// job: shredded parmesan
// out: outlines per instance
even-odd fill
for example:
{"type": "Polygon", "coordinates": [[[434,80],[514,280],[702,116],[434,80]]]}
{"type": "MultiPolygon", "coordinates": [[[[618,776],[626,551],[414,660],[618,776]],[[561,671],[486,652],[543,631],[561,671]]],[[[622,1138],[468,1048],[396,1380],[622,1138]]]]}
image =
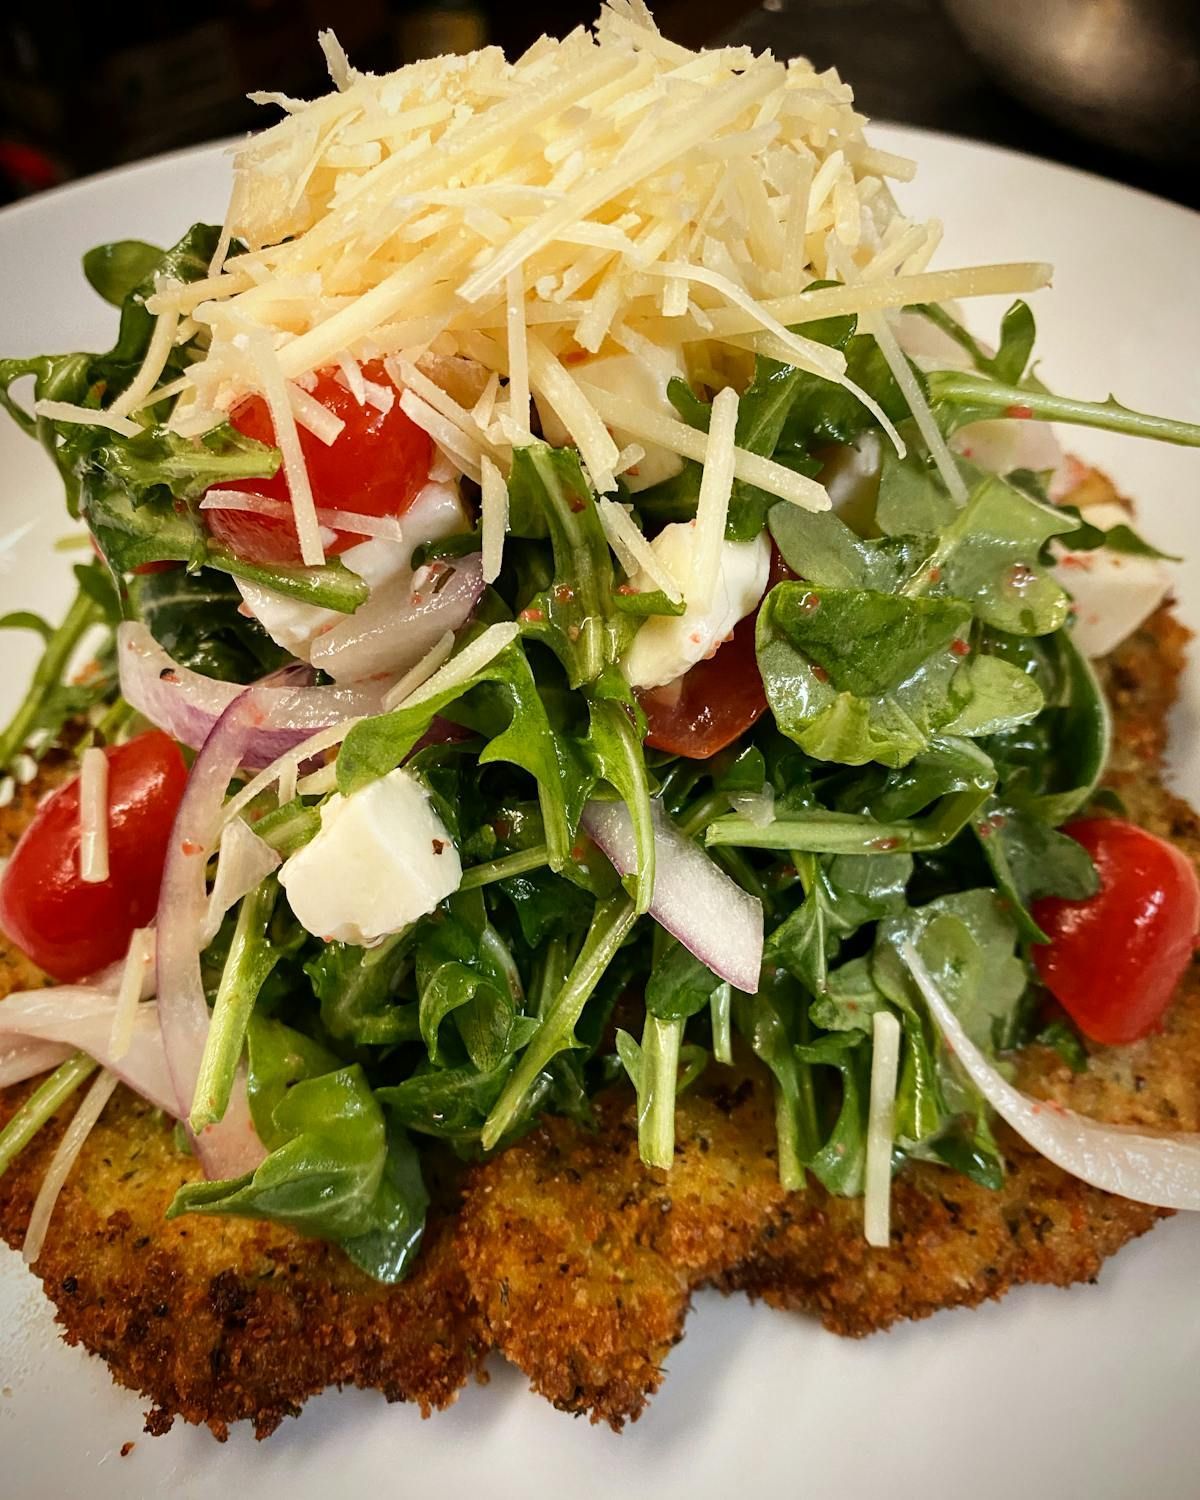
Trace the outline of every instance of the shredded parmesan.
{"type": "MultiPolygon", "coordinates": [[[[320,527],[348,532],[354,535],[380,538],[398,543],[403,541],[402,522],[395,516],[379,516],[322,507],[315,512],[320,527]]],[[[287,502],[270,497],[232,489],[212,489],[199,503],[200,510],[225,510],[264,515],[279,519],[291,519],[292,511],[287,502]]]]}
{"type": "Polygon", "coordinates": [[[641,572],[674,603],[683,602],[683,590],[679,582],[654,551],[651,545],[621,505],[612,500],[601,497],[597,503],[599,518],[609,543],[629,578],[641,572]]]}
{"type": "Polygon", "coordinates": [[[26,1264],[33,1265],[40,1255],[52,1215],[60,1193],[87,1139],[120,1081],[114,1073],[102,1072],[94,1082],[77,1110],[61,1140],[43,1178],[30,1215],[22,1251],[26,1264]]]}
{"type": "Polygon", "coordinates": [[[79,865],[81,880],[87,883],[102,883],[109,878],[108,824],[109,820],[108,793],[108,760],[102,748],[90,747],[82,754],[79,789],[80,825],[79,865]]]}
{"type": "Polygon", "coordinates": [[[727,386],[717,394],[713,401],[695,522],[695,547],[687,596],[688,608],[706,614],[711,608],[720,570],[721,552],[734,476],[735,436],[739,404],[736,392],[727,386]]]}
{"type": "MultiPolygon", "coordinates": [[[[164,283],[146,303],[158,320],[142,369],[108,412],[38,402],[42,415],[136,433],[126,414],[149,400],[180,328],[197,329],[205,350],[168,389],[177,398],[170,429],[198,438],[251,391],[268,401],[306,564],[324,556],[296,424],[333,443],[337,421],[304,387],[314,372],[335,366],[355,400],[384,408],[397,400],[457,470],[482,483],[486,460],[503,475],[512,446],[530,440],[531,402],[556,418],[601,494],[634,465],[631,440],[703,462],[705,438],[626,397],[599,394],[588,381],[586,357],[661,350],[663,369],[714,369],[739,390],[750,349],[835,379],[881,415],[845,378],[842,354],[803,336],[802,325],[818,319],[991,294],[1025,294],[1049,282],[1050,268],[1034,262],[926,272],[941,226],[907,220],[891,200],[883,179],[909,180],[913,164],[870,145],[851,92],[835,72],[732,47],[695,52],[662,38],[641,0],[607,0],[595,25],[558,40],[544,38],[511,63],[493,46],[458,57],[427,58],[380,77],[354,70],[331,32],[320,37],[335,91],[309,102],[258,94],[283,117],[236,150],[232,199],[208,276],[193,284],[164,283]],[[478,379],[468,400],[455,388],[447,401],[416,379],[401,380],[402,394],[364,379],[362,363],[384,358],[432,374],[425,360],[476,361],[478,379]],[[235,238],[247,248],[226,260],[235,238]]],[[[758,456],[735,450],[733,475],[810,509],[827,504],[820,486],[758,456]]],[[[905,384],[919,424],[927,418],[905,384]]],[[[946,455],[926,432],[940,466],[946,455]]]]}
{"type": "Polygon", "coordinates": [[[449,658],[453,650],[455,638],[453,631],[446,631],[421,659],[416,663],[387,691],[382,701],[382,709],[389,712],[403,704],[417,688],[423,685],[449,658]]]}
{"type": "Polygon", "coordinates": [[[891,1163],[894,1134],[894,1112],[898,1073],[901,1032],[899,1021],[890,1011],[877,1011],[873,1018],[873,1046],[865,1165],[864,1230],[867,1244],[886,1249],[890,1239],[890,1200],[892,1167],[891,1163]]]}
{"type": "Polygon", "coordinates": [[[151,927],[135,929],[131,937],[118,988],[109,1045],[113,1061],[118,1061],[127,1053],[132,1040],[137,1008],[142,998],[146,977],[155,954],[155,934],[151,927]]]}
{"type": "Polygon", "coordinates": [[[125,417],[102,410],[95,410],[66,402],[42,399],[35,402],[33,410],[35,415],[49,420],[66,424],[95,426],[107,429],[126,437],[136,436],[142,429],[134,422],[125,417]]]}
{"type": "Polygon", "coordinates": [[[917,380],[883,313],[870,313],[862,320],[864,328],[873,335],[904,397],[936,467],[952,498],[960,505],[966,504],[967,488],[957,464],[939,428],[917,380]]]}
{"type": "Polygon", "coordinates": [[[460,686],[485,667],[520,634],[520,626],[513,621],[490,626],[456,656],[452,657],[421,685],[409,693],[402,706],[407,708],[429,700],[443,692],[460,686]]]}
{"type": "Polygon", "coordinates": [[[481,461],[481,500],[482,566],[484,582],[490,584],[495,581],[502,567],[504,542],[508,521],[508,492],[503,476],[489,457],[484,456],[481,461]]]}

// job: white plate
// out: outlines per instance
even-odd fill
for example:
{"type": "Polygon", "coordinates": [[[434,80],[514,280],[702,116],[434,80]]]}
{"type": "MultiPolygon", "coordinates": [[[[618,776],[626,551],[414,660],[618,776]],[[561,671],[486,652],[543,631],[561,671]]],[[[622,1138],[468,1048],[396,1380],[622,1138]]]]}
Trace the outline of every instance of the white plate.
{"type": "MultiPolygon", "coordinates": [[[[742,1493],[921,1500],[944,1487],[977,1500],[1010,1500],[1015,1492],[1106,1500],[1145,1492],[1165,1500],[1197,1494],[1200,1440],[1195,1404],[1200,1338],[1196,1299],[1200,1217],[1170,1222],[1108,1264],[1097,1288],[1019,1290],[999,1305],[951,1313],[860,1343],[836,1339],[811,1321],[702,1295],[649,1414],[619,1437],[556,1413],[497,1362],[491,1385],[467,1390],[454,1408],[428,1422],[369,1393],[327,1393],[262,1446],[240,1429],[223,1448],[191,1428],[154,1440],[141,1435],[142,1401],[112,1386],[103,1364],[57,1341],[48,1304],[15,1255],[0,1250],[0,1492],[17,1500],[145,1495],[223,1497],[236,1491],[299,1500],[377,1490],[399,1497],[463,1491],[533,1500],[640,1494],[666,1500],[742,1493]]],[[[1052,259],[1057,288],[1036,298],[1044,376],[1053,387],[1086,397],[1116,392],[1130,405],[1200,420],[1200,304],[1193,279],[1200,260],[1200,217],[1121,187],[1007,152],[913,131],[879,128],[879,144],[920,159],[922,174],[901,196],[909,211],[946,220],[942,265],[1009,259],[1052,259]]],[[[209,147],[74,186],[0,215],[0,352],[14,354],[108,345],[113,320],[78,275],[79,254],[101,240],[134,236],[169,244],[192,220],[222,216],[227,163],[209,147]]],[[[54,473],[36,448],[7,424],[0,428],[0,537],[30,523],[0,574],[3,607],[62,608],[69,560],[50,548],[66,527],[54,473]]],[[[1140,503],[1149,533],[1168,550],[1192,554],[1180,577],[1185,616],[1200,625],[1200,454],[1132,440],[1079,432],[1076,450],[1107,468],[1140,503]]],[[[1200,702],[1200,674],[1193,673],[1175,727],[1177,784],[1200,797],[1200,766],[1190,754],[1200,702]]],[[[6,637],[0,714],[21,689],[34,655],[6,637]]],[[[998,307],[976,318],[980,331],[994,325],[998,307]]]]}

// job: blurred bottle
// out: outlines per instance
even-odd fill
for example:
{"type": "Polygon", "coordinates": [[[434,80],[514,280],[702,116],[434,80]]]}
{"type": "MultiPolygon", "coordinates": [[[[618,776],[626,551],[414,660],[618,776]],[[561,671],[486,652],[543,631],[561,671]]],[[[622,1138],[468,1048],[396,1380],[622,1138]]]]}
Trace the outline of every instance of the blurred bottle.
{"type": "Polygon", "coordinates": [[[401,60],[405,62],[446,54],[464,54],[486,45],[489,38],[488,19],[482,7],[473,0],[437,0],[434,4],[397,6],[396,29],[401,60]]]}

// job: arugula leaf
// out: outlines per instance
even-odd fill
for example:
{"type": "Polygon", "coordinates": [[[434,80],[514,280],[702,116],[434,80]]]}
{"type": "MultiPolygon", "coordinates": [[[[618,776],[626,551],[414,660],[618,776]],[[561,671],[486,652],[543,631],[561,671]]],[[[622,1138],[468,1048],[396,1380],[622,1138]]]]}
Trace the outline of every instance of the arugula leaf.
{"type": "Polygon", "coordinates": [[[616,643],[609,619],[613,588],[612,559],[592,494],[575,451],[536,442],[514,450],[509,486],[510,513],[518,518],[538,517],[550,538],[554,559],[554,576],[549,586],[526,604],[520,615],[525,633],[544,642],[558,657],[574,689],[597,678],[616,658],[616,643]]]}
{"type": "Polygon", "coordinates": [[[1000,344],[994,355],[989,355],[961,323],[942,307],[935,304],[916,304],[912,310],[921,314],[956,341],[971,357],[978,371],[1000,382],[1014,384],[1022,378],[1031,355],[1036,336],[1036,324],[1029,305],[1019,298],[1008,309],[1002,318],[1000,344]]]}
{"type": "Polygon", "coordinates": [[[902,591],[911,598],[926,595],[969,601],[979,619],[997,628],[1018,635],[1043,635],[1062,627],[1069,614],[1069,598],[1039,560],[1048,538],[1071,530],[1071,520],[1055,508],[1043,504],[995,476],[986,476],[977,484],[964,507],[942,530],[934,550],[902,591]]]}
{"type": "Polygon", "coordinates": [[[439,1034],[444,1020],[453,1014],[456,1030],[474,1066],[482,1072],[495,1069],[512,1051],[514,1028],[523,997],[520,978],[508,949],[487,916],[481,892],[473,891],[453,895],[425,925],[425,932],[415,949],[415,968],[419,1000],[420,1031],[433,1066],[448,1065],[439,1034]]]}
{"type": "Polygon", "coordinates": [[[645,990],[645,1003],[648,1011],[663,1021],[685,1020],[703,1010],[722,981],[701,961],[694,956],[673,937],[666,941],[661,953],[654,962],[645,990]]]}
{"type": "Polygon", "coordinates": [[[1055,896],[1069,900],[1083,900],[1097,893],[1100,881],[1090,856],[1084,846],[1023,810],[990,798],[972,824],[1000,892],[1009,902],[1023,937],[1032,942],[1050,941],[1031,916],[1029,908],[1038,897],[1055,896]]]}
{"type": "Polygon", "coordinates": [[[768,511],[768,526],[785,563],[801,578],[816,585],[845,589],[860,589],[883,593],[895,592],[927,553],[927,545],[915,537],[889,537],[871,540],[861,539],[834,511],[810,512],[782,501],[768,511]]]}
{"type": "Polygon", "coordinates": [[[811,1066],[800,1055],[796,1044],[803,1034],[803,1015],[800,986],[785,972],[764,966],[760,992],[752,998],[737,990],[732,997],[734,1026],[773,1075],[778,1161],[781,1186],[790,1191],[802,1190],[805,1185],[804,1168],[816,1152],[819,1138],[811,1066]]]}
{"type": "Polygon", "coordinates": [[[113,623],[111,603],[100,602],[113,594],[98,563],[76,566],[77,594],[61,625],[55,629],[24,611],[0,619],[0,628],[33,629],[43,636],[46,645],[28,689],[14,716],[0,733],[0,775],[6,772],[16,755],[35,751],[38,756],[59,742],[64,726],[98,703],[106,701],[115,690],[116,676],[111,637],[97,652],[92,674],[72,682],[67,675],[79,644],[90,629],[105,622],[113,623]]]}
{"type": "Polygon", "coordinates": [[[389,938],[371,950],[338,942],[322,943],[319,952],[303,966],[320,1004],[321,1022],[333,1039],[359,1046],[388,1046],[418,1039],[420,1031],[416,1005],[400,1002],[398,990],[412,968],[412,932],[407,930],[389,938]]]}
{"type": "Polygon", "coordinates": [[[250,1072],[265,1067],[277,1077],[287,1068],[293,1080],[276,1098],[267,1117],[260,1117],[266,1098],[259,1089],[256,1123],[270,1154],[254,1173],[227,1181],[187,1183],[179,1189],[166,1213],[169,1219],[191,1212],[225,1214],[277,1221],[305,1233],[337,1241],[356,1263],[382,1282],[402,1280],[419,1246],[427,1201],[414,1151],[401,1131],[390,1129],[359,1065],[322,1071],[326,1059],[306,1040],[278,1022],[261,1021],[250,1029],[250,1072]]]}
{"type": "Polygon", "coordinates": [[[136,240],[128,240],[100,245],[86,252],[82,262],[85,277],[94,290],[106,301],[119,308],[130,294],[155,274],[163,258],[161,248],[136,240]]]}
{"type": "Polygon", "coordinates": [[[176,662],[208,677],[234,682],[249,682],[284,665],[291,657],[275,643],[258,622],[241,611],[242,597],[229,577],[207,567],[192,574],[181,568],[135,576],[128,585],[132,609],[176,662]]]}
{"type": "Polygon", "coordinates": [[[953,693],[966,703],[958,714],[944,726],[944,733],[975,738],[1005,731],[1035,719],[1045,706],[1043,694],[1035,680],[999,656],[978,654],[963,662],[953,680],[953,693]]]}
{"type": "Polygon", "coordinates": [[[799,1061],[810,1065],[823,1065],[837,1068],[841,1078],[841,1096],[837,1115],[829,1135],[805,1164],[828,1191],[839,1196],[856,1197],[862,1194],[865,1167],[870,1057],[870,1049],[863,1045],[864,1039],[859,1032],[841,1032],[820,1037],[795,1049],[799,1061]]]}
{"type": "Polygon", "coordinates": [[[901,431],[909,445],[905,457],[900,459],[890,447],[884,447],[881,457],[880,485],[876,503],[875,520],[881,532],[890,537],[934,537],[955,518],[959,508],[947,491],[936,468],[918,443],[915,425],[902,424],[901,431]]]}
{"type": "Polygon", "coordinates": [[[937,730],[954,717],[959,708],[950,687],[959,663],[950,646],[965,631],[970,616],[966,606],[955,600],[906,599],[874,592],[810,587],[796,583],[781,583],[771,591],[760,610],[757,628],[757,656],[766,694],[778,726],[811,757],[853,765],[874,761],[901,766],[926,747],[937,730]]]}
{"type": "Polygon", "coordinates": [[[551,728],[546,708],[520,642],[513,641],[467,682],[447,689],[417,704],[369,719],[355,726],[344,742],[337,761],[338,789],[345,795],[397,768],[429,728],[435,716],[470,693],[473,702],[491,714],[493,732],[479,758],[480,764],[508,761],[527,771],[537,781],[551,866],[560,870],[569,858],[572,835],[588,792],[577,752],[551,728]]]}
{"type": "Polygon", "coordinates": [[[469,1065],[449,1068],[424,1067],[398,1084],[377,1089],[376,1097],[387,1106],[399,1123],[409,1130],[461,1145],[476,1143],[488,1114],[498,1098],[511,1071],[513,1061],[510,1055],[488,1071],[480,1071],[469,1065]]]}

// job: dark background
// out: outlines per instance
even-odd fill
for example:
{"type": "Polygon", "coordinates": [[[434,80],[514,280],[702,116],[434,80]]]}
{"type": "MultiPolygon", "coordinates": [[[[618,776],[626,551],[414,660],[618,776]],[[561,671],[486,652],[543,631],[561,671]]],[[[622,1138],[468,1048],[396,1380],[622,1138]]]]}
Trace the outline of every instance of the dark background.
{"type": "MultiPolygon", "coordinates": [[[[202,12],[133,0],[110,8],[58,0],[53,5],[9,4],[0,23],[0,198],[10,201],[58,182],[152,154],[251,128],[274,117],[244,100],[250,88],[310,95],[328,87],[315,33],[332,25],[356,65],[382,71],[419,56],[498,43],[515,56],[544,31],[563,32],[594,17],[599,0],[528,0],[516,6],[488,0],[449,0],[423,5],[370,0],[211,0],[202,12]]],[[[1169,165],[1082,139],[1017,102],[967,49],[935,0],[658,0],[655,10],[662,31],[689,46],[736,40],[786,56],[803,52],[820,68],[833,64],[853,84],[859,105],[868,115],[1004,144],[1061,160],[1200,208],[1200,171],[1195,163],[1169,165]]]]}

